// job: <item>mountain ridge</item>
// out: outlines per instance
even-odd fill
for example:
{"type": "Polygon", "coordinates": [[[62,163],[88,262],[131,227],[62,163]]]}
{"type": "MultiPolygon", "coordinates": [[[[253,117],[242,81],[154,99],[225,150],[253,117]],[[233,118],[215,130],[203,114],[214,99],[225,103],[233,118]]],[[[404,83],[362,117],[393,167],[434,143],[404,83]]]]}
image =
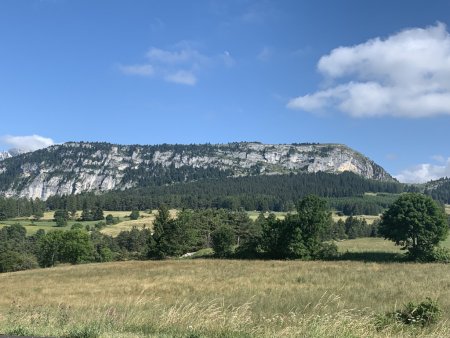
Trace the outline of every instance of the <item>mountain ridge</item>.
{"type": "Polygon", "coordinates": [[[366,178],[384,181],[396,181],[383,168],[362,154],[342,144],[295,143],[291,144],[265,144],[257,142],[240,142],[220,144],[198,144],[122,145],[103,142],[69,142],[30,152],[0,160],[0,195],[8,197],[21,197],[45,199],[54,195],[74,194],[91,191],[99,192],[117,189],[121,190],[138,186],[159,185],[193,181],[206,178],[215,178],[296,173],[313,173],[318,172],[339,173],[350,171],[366,178]]]}

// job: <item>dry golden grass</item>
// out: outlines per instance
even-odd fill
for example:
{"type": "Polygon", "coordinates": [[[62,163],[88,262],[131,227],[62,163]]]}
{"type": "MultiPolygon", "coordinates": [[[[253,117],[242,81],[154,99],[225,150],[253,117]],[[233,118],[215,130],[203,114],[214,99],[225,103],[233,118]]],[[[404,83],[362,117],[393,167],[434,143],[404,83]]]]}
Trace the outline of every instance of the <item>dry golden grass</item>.
{"type": "Polygon", "coordinates": [[[136,220],[132,220],[124,221],[114,225],[108,226],[100,231],[103,233],[114,237],[116,236],[122,231],[128,231],[134,227],[138,228],[139,229],[147,228],[152,229],[154,220],[156,218],[153,216],[150,216],[146,217],[140,218],[136,220]]]}
{"type": "Polygon", "coordinates": [[[60,336],[78,333],[92,332],[103,337],[186,337],[190,334],[211,337],[377,337],[418,336],[443,337],[450,336],[450,270],[449,265],[392,263],[387,264],[352,262],[251,261],[213,260],[174,260],[166,261],[122,262],[73,266],[0,274],[1,295],[0,300],[0,332],[60,336]],[[414,330],[390,327],[378,332],[375,326],[375,314],[391,311],[410,301],[421,301],[426,297],[437,299],[444,312],[444,317],[438,325],[427,330],[414,330]]]}
{"type": "MultiPolygon", "coordinates": [[[[122,221],[117,224],[108,226],[100,231],[103,233],[112,236],[116,236],[122,231],[128,231],[135,227],[139,229],[147,228],[148,229],[152,229],[155,218],[158,213],[157,210],[153,210],[152,213],[140,212],[140,218],[136,220],[131,220],[127,219],[123,220],[125,216],[129,216],[131,212],[123,211],[104,211],[105,216],[111,213],[115,217],[119,217],[122,221]]],[[[178,209],[170,209],[169,212],[171,217],[175,218],[178,212],[178,209]]]]}

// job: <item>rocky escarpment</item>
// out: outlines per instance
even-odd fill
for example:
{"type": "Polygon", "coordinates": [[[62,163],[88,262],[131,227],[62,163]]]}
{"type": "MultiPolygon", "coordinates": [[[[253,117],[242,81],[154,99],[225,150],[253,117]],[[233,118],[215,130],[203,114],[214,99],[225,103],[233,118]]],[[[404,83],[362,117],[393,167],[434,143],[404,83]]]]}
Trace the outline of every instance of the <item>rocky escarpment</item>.
{"type": "Polygon", "coordinates": [[[11,155],[10,152],[6,151],[4,152],[0,152],[0,161],[8,158],[12,157],[12,153],[11,155]]]}
{"type": "Polygon", "coordinates": [[[300,173],[305,172],[312,173],[319,172],[338,173],[349,171],[370,179],[389,181],[394,180],[385,170],[363,155],[343,145],[335,144],[281,144],[273,145],[249,142],[214,145],[161,145],[151,146],[129,145],[117,145],[102,143],[71,142],[4,159],[0,163],[0,194],[7,197],[15,196],[44,199],[54,195],[73,194],[90,191],[106,191],[114,189],[124,189],[136,186],[170,184],[176,182],[184,182],[207,178],[217,178],[233,176],[300,173]]]}

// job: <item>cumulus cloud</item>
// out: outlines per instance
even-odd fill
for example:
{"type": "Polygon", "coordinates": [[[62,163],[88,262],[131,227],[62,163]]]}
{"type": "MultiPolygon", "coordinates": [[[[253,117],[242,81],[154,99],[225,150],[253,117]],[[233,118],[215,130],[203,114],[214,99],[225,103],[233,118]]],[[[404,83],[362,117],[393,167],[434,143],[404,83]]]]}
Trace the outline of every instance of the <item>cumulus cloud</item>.
{"type": "Polygon", "coordinates": [[[440,157],[438,161],[443,163],[437,164],[425,163],[417,165],[402,171],[401,173],[395,176],[400,182],[407,183],[422,183],[427,182],[431,180],[435,180],[444,177],[450,177],[450,157],[443,161],[440,157]]]}
{"type": "Polygon", "coordinates": [[[19,136],[5,135],[0,138],[1,142],[7,145],[11,148],[18,149],[24,151],[32,151],[47,147],[52,145],[55,143],[52,139],[37,135],[19,136]]]}
{"type": "Polygon", "coordinates": [[[211,66],[218,65],[223,65],[227,67],[231,67],[236,63],[228,50],[216,56],[209,56],[202,54],[199,50],[195,48],[195,44],[187,41],[182,41],[167,49],[153,47],[149,49],[145,55],[146,61],[140,64],[134,65],[120,65],[119,69],[123,74],[130,75],[134,75],[152,77],[174,83],[193,86],[197,83],[199,73],[211,66]]]}
{"type": "Polygon", "coordinates": [[[407,29],[383,39],[376,38],[355,46],[337,48],[321,58],[318,63],[318,70],[329,85],[322,90],[294,98],[288,102],[287,107],[312,112],[318,112],[333,108],[355,117],[393,116],[402,117],[426,117],[443,114],[450,114],[450,36],[444,24],[439,23],[434,26],[423,28],[415,28],[407,29]]]}

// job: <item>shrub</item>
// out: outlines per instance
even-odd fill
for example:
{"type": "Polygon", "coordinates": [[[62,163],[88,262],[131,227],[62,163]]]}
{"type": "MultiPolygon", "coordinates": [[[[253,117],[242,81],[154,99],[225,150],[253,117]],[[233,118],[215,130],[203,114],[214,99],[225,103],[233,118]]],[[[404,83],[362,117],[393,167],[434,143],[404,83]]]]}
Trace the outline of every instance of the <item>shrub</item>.
{"type": "Polygon", "coordinates": [[[11,272],[37,268],[38,266],[37,260],[34,256],[24,253],[20,253],[13,251],[5,251],[0,254],[0,272],[11,272]]]}
{"type": "Polygon", "coordinates": [[[403,309],[388,313],[384,316],[379,319],[379,323],[382,327],[391,322],[401,323],[407,325],[416,325],[424,327],[436,323],[439,319],[441,315],[441,310],[436,302],[429,298],[426,298],[426,300],[420,303],[416,304],[412,302],[405,305],[403,309]]]}
{"type": "Polygon", "coordinates": [[[95,228],[98,230],[100,230],[106,227],[106,223],[102,221],[100,222],[99,222],[95,224],[95,228]]]}
{"type": "Polygon", "coordinates": [[[71,226],[71,230],[82,230],[83,228],[83,224],[81,223],[75,223],[71,226]]]}
{"type": "Polygon", "coordinates": [[[118,217],[114,217],[112,214],[108,214],[105,219],[106,223],[106,225],[113,225],[119,223],[119,219],[118,217]]]}
{"type": "Polygon", "coordinates": [[[140,215],[140,212],[137,210],[133,210],[129,216],[131,220],[135,220],[139,219],[140,215]]]}
{"type": "Polygon", "coordinates": [[[315,258],[324,260],[336,258],[338,255],[338,249],[335,243],[322,243],[320,248],[315,258]]]}
{"type": "Polygon", "coordinates": [[[432,257],[432,261],[440,263],[450,263],[450,250],[446,248],[440,247],[436,247],[433,252],[432,257]]]}

